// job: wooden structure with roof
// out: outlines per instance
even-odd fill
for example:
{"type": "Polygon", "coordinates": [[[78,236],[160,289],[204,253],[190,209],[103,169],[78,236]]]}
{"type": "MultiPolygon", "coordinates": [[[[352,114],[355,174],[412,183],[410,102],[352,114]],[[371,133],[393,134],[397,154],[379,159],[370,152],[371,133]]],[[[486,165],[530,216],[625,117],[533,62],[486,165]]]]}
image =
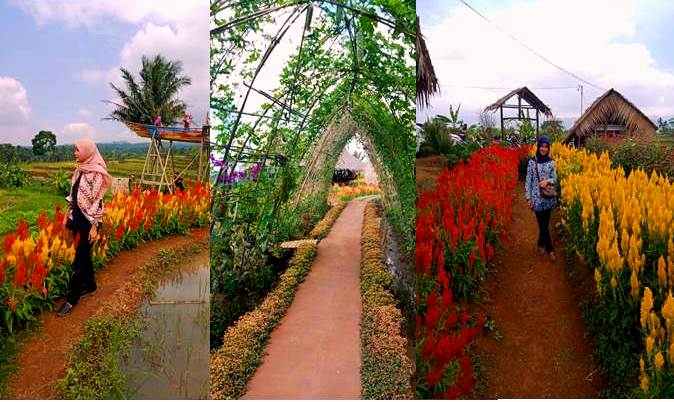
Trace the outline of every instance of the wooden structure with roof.
{"type": "Polygon", "coordinates": [[[610,139],[615,138],[622,138],[629,135],[648,135],[655,134],[657,127],[644,113],[617,91],[612,88],[595,100],[573,125],[563,143],[572,143],[578,147],[584,145],[587,137],[598,136],[610,139]]]}
{"type": "Polygon", "coordinates": [[[491,105],[485,108],[485,111],[492,112],[498,110],[500,111],[500,121],[501,135],[503,135],[505,128],[505,122],[510,120],[535,122],[536,136],[538,137],[540,125],[540,114],[543,113],[547,118],[552,118],[552,113],[549,107],[542,102],[531,90],[525,86],[514,90],[504,96],[491,105]],[[512,114],[504,113],[504,109],[516,111],[516,116],[512,116],[512,114]],[[507,103],[512,97],[517,97],[517,104],[507,103]],[[531,116],[532,112],[535,112],[535,116],[531,116]]]}
{"type": "Polygon", "coordinates": [[[150,139],[150,143],[139,183],[148,186],[156,186],[160,192],[165,189],[171,192],[175,191],[176,183],[183,180],[188,172],[196,163],[197,169],[196,180],[205,182],[209,180],[210,129],[207,125],[200,128],[162,127],[132,122],[123,122],[127,127],[140,137],[150,139]],[[172,148],[174,142],[200,144],[199,150],[182,170],[177,172],[174,165],[172,148]],[[161,143],[166,140],[168,144],[161,143]]]}
{"type": "Polygon", "coordinates": [[[364,171],[364,164],[352,154],[344,148],[341,153],[334,169],[333,178],[333,182],[348,182],[355,179],[357,177],[358,173],[364,171]]]}

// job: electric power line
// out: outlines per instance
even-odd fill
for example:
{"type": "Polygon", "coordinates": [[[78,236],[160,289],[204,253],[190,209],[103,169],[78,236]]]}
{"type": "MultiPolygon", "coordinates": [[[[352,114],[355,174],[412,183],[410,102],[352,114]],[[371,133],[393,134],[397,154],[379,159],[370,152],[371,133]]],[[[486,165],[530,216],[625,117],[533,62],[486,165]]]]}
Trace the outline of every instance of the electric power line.
{"type": "Polygon", "coordinates": [[[506,35],[542,60],[579,81],[599,90],[606,90],[588,81],[568,70],[553,62],[520,40],[515,36],[509,32],[503,29],[473,7],[465,0],[458,0],[476,14],[488,23],[495,27],[497,30],[506,35]]]}
{"type": "MultiPolygon", "coordinates": [[[[513,87],[502,87],[480,86],[476,86],[454,85],[442,85],[443,87],[452,88],[476,89],[485,90],[512,90],[513,87]]],[[[528,87],[529,89],[536,90],[560,90],[575,89],[579,88],[576,86],[559,86],[557,87],[528,87]]]]}

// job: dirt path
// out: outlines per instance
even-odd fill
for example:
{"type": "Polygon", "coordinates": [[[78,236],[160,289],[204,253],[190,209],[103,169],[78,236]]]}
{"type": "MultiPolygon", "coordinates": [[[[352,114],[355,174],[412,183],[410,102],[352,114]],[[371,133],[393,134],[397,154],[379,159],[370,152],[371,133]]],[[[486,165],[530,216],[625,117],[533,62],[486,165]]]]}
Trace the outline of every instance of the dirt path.
{"type": "Polygon", "coordinates": [[[360,288],[360,237],[365,201],[352,201],[344,210],[327,237],[319,243],[317,256],[304,283],[300,285],[293,302],[279,326],[272,332],[265,359],[248,384],[247,399],[360,399],[361,388],[360,377],[360,323],[361,311],[360,288]]]}
{"type": "Polygon", "coordinates": [[[42,327],[21,345],[17,358],[18,369],[10,379],[8,387],[9,394],[12,399],[52,399],[56,396],[55,382],[64,376],[68,352],[83,333],[85,322],[111,301],[137,269],[147,263],[163,249],[178,247],[194,242],[196,238],[202,238],[207,233],[206,229],[198,229],[185,236],[174,236],[143,244],[133,250],[123,251],[115,257],[100,271],[96,275],[98,289],[95,294],[80,301],[71,314],[64,318],[57,317],[55,312],[43,312],[39,318],[42,327]]]}
{"type": "Polygon", "coordinates": [[[525,397],[584,398],[594,398],[598,396],[602,383],[598,370],[592,359],[592,348],[586,334],[576,291],[568,281],[564,266],[562,247],[557,243],[557,261],[553,262],[547,257],[540,257],[535,247],[538,233],[535,216],[526,204],[523,195],[518,195],[515,200],[513,222],[510,229],[509,242],[497,258],[496,269],[490,275],[485,286],[487,297],[483,306],[494,320],[501,339],[495,334],[479,339],[476,349],[481,357],[483,386],[481,398],[521,398],[525,397]]]}

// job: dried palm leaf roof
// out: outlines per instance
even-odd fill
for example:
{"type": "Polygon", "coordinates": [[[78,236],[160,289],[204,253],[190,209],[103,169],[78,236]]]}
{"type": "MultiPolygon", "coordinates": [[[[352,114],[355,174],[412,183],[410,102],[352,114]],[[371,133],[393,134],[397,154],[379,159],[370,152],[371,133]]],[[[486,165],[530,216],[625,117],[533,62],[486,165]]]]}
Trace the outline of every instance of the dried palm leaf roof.
{"type": "Polygon", "coordinates": [[[657,126],[639,109],[616,90],[612,88],[596,99],[574,124],[570,130],[564,142],[568,142],[572,137],[577,136],[581,137],[594,134],[594,128],[598,125],[609,125],[619,123],[624,123],[629,132],[642,132],[648,130],[657,130],[657,126]]]}
{"type": "Polygon", "coordinates": [[[439,85],[426,44],[420,29],[418,15],[416,21],[416,53],[417,57],[416,76],[416,93],[417,103],[423,106],[429,106],[430,96],[431,96],[439,91],[439,85]]]}
{"type": "Polygon", "coordinates": [[[552,113],[550,108],[546,105],[530,90],[526,86],[516,89],[499,99],[494,103],[486,107],[484,111],[493,111],[498,109],[506,103],[512,96],[518,95],[527,102],[527,103],[546,115],[548,117],[552,117],[552,113]]]}

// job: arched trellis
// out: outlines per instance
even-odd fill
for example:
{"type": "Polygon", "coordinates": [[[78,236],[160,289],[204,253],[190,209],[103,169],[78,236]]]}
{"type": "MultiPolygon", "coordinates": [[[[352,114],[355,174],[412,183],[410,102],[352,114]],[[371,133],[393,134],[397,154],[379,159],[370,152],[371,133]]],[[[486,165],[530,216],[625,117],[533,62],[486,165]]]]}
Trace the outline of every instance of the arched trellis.
{"type": "MultiPolygon", "coordinates": [[[[415,78],[414,69],[415,10],[414,0],[254,0],[216,0],[212,3],[211,84],[212,126],[214,155],[222,165],[218,177],[229,179],[233,174],[261,167],[259,177],[232,183],[224,180],[214,187],[214,213],[211,249],[211,293],[224,295],[228,309],[236,304],[237,296],[247,300],[254,298],[272,265],[281,253],[274,245],[306,235],[325,212],[330,178],[339,154],[348,140],[356,136],[360,139],[379,177],[390,221],[413,239],[414,183],[413,179],[415,78]],[[297,34],[297,45],[290,53],[276,88],[265,87],[262,77],[284,41],[297,34]],[[321,146],[330,149],[329,159],[315,160],[321,146]],[[411,155],[405,167],[385,155],[400,159],[400,154],[411,155]],[[265,103],[256,108],[250,107],[256,97],[265,103]],[[251,60],[237,65],[237,60],[251,60]]],[[[213,314],[225,323],[236,315],[213,314]]]]}
{"type": "MultiPolygon", "coordinates": [[[[385,206],[403,209],[398,195],[401,186],[370,129],[362,117],[366,113],[356,104],[364,99],[379,105],[394,120],[411,122],[409,132],[399,131],[413,140],[414,103],[415,99],[413,53],[416,32],[414,2],[371,2],[364,0],[306,0],[290,1],[262,0],[258,1],[215,1],[210,9],[213,18],[211,67],[212,103],[218,104],[222,126],[213,121],[213,133],[219,138],[213,148],[222,160],[218,177],[225,183],[214,187],[214,229],[231,222],[250,199],[237,188],[228,184],[229,177],[253,166],[261,169],[263,180],[253,180],[245,185],[249,192],[259,194],[258,200],[267,200],[254,217],[242,221],[247,244],[269,244],[287,239],[276,233],[279,218],[312,208],[318,211],[325,202],[333,170],[339,154],[348,140],[355,135],[360,139],[380,180],[385,206]],[[235,74],[239,99],[235,102],[232,90],[229,101],[219,99],[219,77],[234,73],[232,58],[248,54],[249,50],[245,43],[249,31],[260,32],[260,25],[273,15],[274,23],[252,46],[258,53],[254,63],[245,65],[246,74],[235,74]],[[299,41],[284,69],[282,82],[277,89],[263,88],[259,78],[289,32],[297,32],[299,41]],[[315,150],[332,145],[329,160],[311,161],[321,152],[315,150]],[[253,112],[248,105],[255,96],[266,103],[253,112]],[[409,56],[398,65],[392,61],[409,56]],[[295,208],[302,200],[306,201],[301,208],[295,208]],[[307,168],[308,164],[315,164],[315,168],[307,168]]],[[[233,265],[246,266],[248,251],[242,250],[233,265]]],[[[224,239],[227,233],[217,233],[224,239]]],[[[411,174],[412,164],[407,167],[411,174]]]]}
{"type": "Polygon", "coordinates": [[[303,163],[305,172],[298,188],[294,194],[292,201],[294,205],[298,205],[302,199],[318,197],[326,197],[331,184],[332,173],[341,152],[351,138],[355,137],[361,142],[378,178],[385,206],[400,206],[397,187],[391,173],[383,162],[381,154],[377,149],[377,144],[370,135],[369,130],[362,128],[354,119],[348,106],[344,108],[337,110],[324,132],[313,145],[303,163]]]}

